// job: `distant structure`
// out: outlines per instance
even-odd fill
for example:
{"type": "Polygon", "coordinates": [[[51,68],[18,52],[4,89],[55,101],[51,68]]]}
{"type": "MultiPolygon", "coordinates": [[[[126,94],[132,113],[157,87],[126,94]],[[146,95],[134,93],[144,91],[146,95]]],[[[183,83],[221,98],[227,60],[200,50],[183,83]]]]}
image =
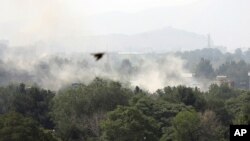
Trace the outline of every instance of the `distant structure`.
{"type": "Polygon", "coordinates": [[[216,76],[216,82],[215,83],[220,86],[224,84],[226,84],[230,87],[234,87],[234,82],[228,79],[228,77],[223,75],[219,75],[221,76],[216,76]]]}

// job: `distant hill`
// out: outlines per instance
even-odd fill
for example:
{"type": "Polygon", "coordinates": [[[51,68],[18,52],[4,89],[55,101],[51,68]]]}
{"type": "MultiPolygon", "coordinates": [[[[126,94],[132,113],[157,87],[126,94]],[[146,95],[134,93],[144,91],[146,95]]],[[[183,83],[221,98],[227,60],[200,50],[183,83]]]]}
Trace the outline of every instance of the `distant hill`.
{"type": "Polygon", "coordinates": [[[169,27],[161,29],[142,33],[141,33],[129,35],[121,34],[115,34],[95,36],[85,36],[82,41],[84,47],[90,49],[90,51],[99,51],[97,50],[104,51],[128,51],[135,52],[133,51],[142,52],[157,52],[168,51],[187,50],[198,49],[202,48],[207,47],[207,36],[181,30],[170,27],[169,27]]]}

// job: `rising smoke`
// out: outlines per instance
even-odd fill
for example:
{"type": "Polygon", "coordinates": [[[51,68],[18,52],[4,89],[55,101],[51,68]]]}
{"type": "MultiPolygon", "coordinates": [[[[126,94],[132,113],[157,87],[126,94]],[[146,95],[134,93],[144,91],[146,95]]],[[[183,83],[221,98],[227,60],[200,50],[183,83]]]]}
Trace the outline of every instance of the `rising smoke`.
{"type": "Polygon", "coordinates": [[[10,83],[19,83],[23,82],[27,84],[36,84],[44,88],[55,90],[57,90],[67,85],[71,85],[73,83],[82,83],[87,84],[96,77],[100,77],[119,81],[125,84],[129,84],[133,87],[138,86],[152,92],[160,88],[167,86],[184,85],[191,86],[195,84],[196,82],[190,75],[189,71],[184,68],[185,61],[180,58],[170,54],[130,54],[108,53],[100,61],[96,61],[89,53],[50,53],[45,51],[41,51],[38,47],[34,47],[17,48],[9,47],[5,45],[1,45],[0,78],[0,85],[6,85],[10,83]]]}

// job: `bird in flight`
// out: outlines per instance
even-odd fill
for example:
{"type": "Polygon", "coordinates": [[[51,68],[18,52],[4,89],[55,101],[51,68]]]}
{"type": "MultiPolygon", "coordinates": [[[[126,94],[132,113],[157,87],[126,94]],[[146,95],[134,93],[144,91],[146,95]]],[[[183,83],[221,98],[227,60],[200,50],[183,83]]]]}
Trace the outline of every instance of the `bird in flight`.
{"type": "Polygon", "coordinates": [[[101,52],[102,53],[93,53],[92,55],[95,57],[96,61],[100,60],[103,56],[105,53],[101,52]]]}

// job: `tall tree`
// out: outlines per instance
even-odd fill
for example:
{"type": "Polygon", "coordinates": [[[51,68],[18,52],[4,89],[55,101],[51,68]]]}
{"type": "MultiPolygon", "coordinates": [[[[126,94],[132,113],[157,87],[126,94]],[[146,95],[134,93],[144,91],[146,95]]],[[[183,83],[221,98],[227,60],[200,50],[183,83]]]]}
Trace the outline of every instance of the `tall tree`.
{"type": "Polygon", "coordinates": [[[122,87],[120,83],[118,82],[97,78],[88,85],[81,85],[78,87],[72,87],[65,89],[61,90],[55,98],[54,101],[52,113],[56,124],[56,132],[61,136],[63,140],[67,141],[76,140],[86,140],[92,138],[99,138],[100,134],[100,121],[106,117],[106,113],[115,109],[119,105],[128,105],[129,98],[133,95],[133,91],[126,88],[122,87]]]}
{"type": "Polygon", "coordinates": [[[107,119],[102,123],[103,135],[103,139],[107,141],[118,141],[116,140],[123,141],[157,141],[158,139],[157,133],[158,135],[159,133],[159,126],[156,121],[152,118],[145,115],[140,111],[137,109],[133,107],[119,107],[114,111],[110,112],[107,119]]]}
{"type": "Polygon", "coordinates": [[[175,137],[177,141],[199,141],[200,127],[200,119],[198,113],[194,111],[183,111],[179,113],[178,113],[174,119],[173,121],[173,125],[175,133],[175,137]]]}

